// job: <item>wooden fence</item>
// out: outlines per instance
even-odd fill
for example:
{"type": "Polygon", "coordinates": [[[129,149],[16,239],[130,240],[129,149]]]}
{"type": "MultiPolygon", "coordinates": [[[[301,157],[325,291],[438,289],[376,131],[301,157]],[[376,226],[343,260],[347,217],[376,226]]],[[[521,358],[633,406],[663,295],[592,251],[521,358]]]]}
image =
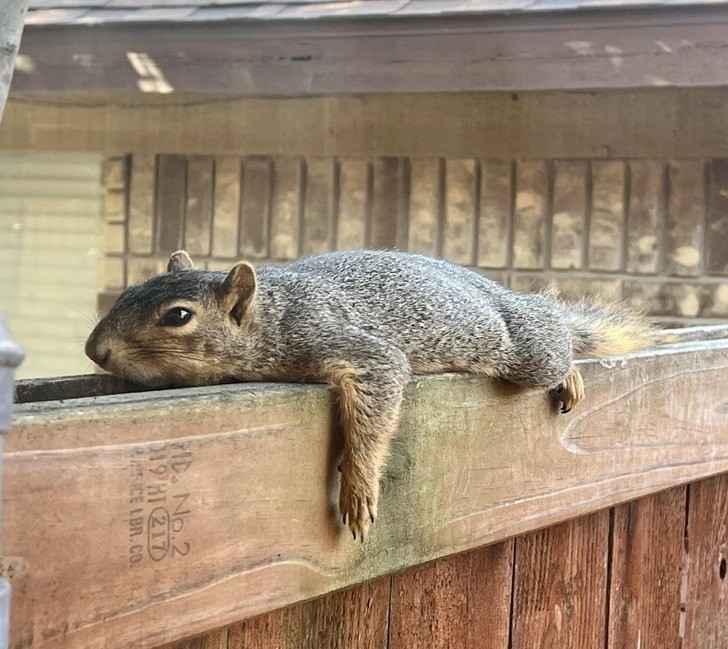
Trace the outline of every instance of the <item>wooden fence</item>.
{"type": "Polygon", "coordinates": [[[383,481],[379,518],[367,543],[353,542],[336,517],[338,442],[332,430],[332,399],[324,387],[252,384],[169,391],[105,394],[122,388],[101,377],[20,385],[15,427],[6,439],[4,502],[4,570],[14,585],[11,626],[12,648],[139,647],[282,649],[472,647],[488,649],[555,648],[721,649],[728,646],[728,341],[725,327],[686,331],[677,345],[608,361],[582,363],[588,397],[570,416],[558,416],[548,395],[471,377],[448,375],[418,378],[409,385],[401,425],[383,481]]]}

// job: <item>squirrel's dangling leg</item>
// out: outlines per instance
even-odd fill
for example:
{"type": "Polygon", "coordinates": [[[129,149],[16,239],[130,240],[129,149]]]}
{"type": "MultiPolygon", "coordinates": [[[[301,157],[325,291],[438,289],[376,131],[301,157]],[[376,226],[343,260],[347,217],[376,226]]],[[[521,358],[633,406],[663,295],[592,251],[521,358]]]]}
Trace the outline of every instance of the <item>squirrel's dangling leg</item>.
{"type": "Polygon", "coordinates": [[[344,438],[344,447],[340,466],[341,478],[339,505],[343,522],[348,525],[354,538],[363,540],[376,516],[381,473],[391,438],[396,433],[404,389],[410,374],[409,364],[401,351],[378,341],[376,350],[373,341],[367,341],[370,348],[360,345],[364,340],[352,340],[347,346],[347,361],[329,361],[324,370],[324,376],[337,393],[344,438]],[[367,351],[359,357],[356,352],[359,348],[367,351]]]}
{"type": "Polygon", "coordinates": [[[576,366],[572,366],[570,374],[560,383],[556,389],[556,394],[561,404],[561,412],[565,414],[569,412],[576,404],[584,398],[585,394],[583,379],[579,371],[576,366]]]}

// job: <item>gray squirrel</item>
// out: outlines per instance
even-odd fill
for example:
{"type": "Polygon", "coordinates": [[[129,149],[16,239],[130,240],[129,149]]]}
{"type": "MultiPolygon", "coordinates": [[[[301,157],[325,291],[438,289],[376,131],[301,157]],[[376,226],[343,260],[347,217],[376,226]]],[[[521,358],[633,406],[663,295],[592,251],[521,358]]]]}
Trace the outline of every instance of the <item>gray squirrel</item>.
{"type": "Polygon", "coordinates": [[[603,305],[594,300],[568,304],[551,292],[525,293],[509,290],[467,268],[419,255],[389,251],[361,250],[329,253],[255,270],[246,262],[237,263],[229,272],[195,270],[186,251],[173,253],[166,272],[125,290],[88,338],[85,352],[95,363],[111,373],[150,386],[196,386],[238,381],[326,382],[336,392],[344,440],[339,508],[355,539],[364,537],[376,516],[380,477],[390,441],[396,431],[405,386],[412,375],[455,371],[508,380],[521,386],[556,390],[564,414],[584,397],[584,384],[572,360],[628,353],[657,343],[656,331],[641,317],[618,304],[603,305]]]}

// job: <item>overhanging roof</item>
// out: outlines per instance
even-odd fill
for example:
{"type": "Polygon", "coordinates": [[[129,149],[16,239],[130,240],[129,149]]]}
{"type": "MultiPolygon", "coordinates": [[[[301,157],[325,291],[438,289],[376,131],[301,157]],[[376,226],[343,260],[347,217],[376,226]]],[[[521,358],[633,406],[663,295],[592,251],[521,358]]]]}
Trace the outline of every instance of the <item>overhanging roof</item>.
{"type": "Polygon", "coordinates": [[[391,0],[259,2],[207,0],[32,0],[13,86],[13,93],[116,94],[214,93],[241,96],[294,96],[396,92],[430,92],[628,89],[661,86],[728,86],[728,0],[707,3],[684,0],[643,1],[583,0],[391,0]]]}

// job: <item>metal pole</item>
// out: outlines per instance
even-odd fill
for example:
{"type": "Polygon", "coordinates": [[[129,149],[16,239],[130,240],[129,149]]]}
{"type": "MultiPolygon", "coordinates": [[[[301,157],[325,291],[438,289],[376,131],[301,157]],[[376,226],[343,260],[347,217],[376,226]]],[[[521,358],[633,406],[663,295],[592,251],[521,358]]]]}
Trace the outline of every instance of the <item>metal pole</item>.
{"type": "MultiPolygon", "coordinates": [[[[1,317],[0,320],[0,556],[2,556],[2,496],[4,433],[10,429],[12,421],[12,409],[14,398],[14,370],[24,359],[24,352],[17,344],[12,341],[1,317]]],[[[8,579],[0,578],[0,649],[9,649],[9,619],[11,588],[8,579]]]]}
{"type": "MultiPolygon", "coordinates": [[[[0,0],[0,119],[4,110],[12,78],[28,6],[28,0],[0,0]]],[[[24,353],[12,340],[0,317],[0,556],[2,556],[2,507],[2,492],[4,440],[4,432],[10,429],[12,417],[12,406],[14,398],[14,370],[23,361],[24,353]]],[[[6,579],[0,577],[0,649],[9,649],[9,622],[11,587],[6,579]]]]}

